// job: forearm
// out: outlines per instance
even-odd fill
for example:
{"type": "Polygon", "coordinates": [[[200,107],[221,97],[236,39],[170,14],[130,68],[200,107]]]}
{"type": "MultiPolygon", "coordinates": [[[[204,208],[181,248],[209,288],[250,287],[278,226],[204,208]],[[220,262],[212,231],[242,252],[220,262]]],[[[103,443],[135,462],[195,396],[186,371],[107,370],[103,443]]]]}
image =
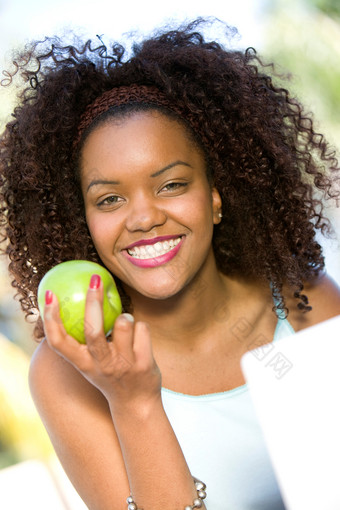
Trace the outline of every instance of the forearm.
{"type": "MultiPolygon", "coordinates": [[[[197,496],[197,491],[182,451],[174,432],[163,408],[161,398],[152,405],[133,411],[121,410],[117,413],[111,407],[115,427],[120,443],[132,494],[137,505],[144,510],[182,510],[193,503],[197,496]]],[[[199,477],[199,473],[192,474],[199,477]]],[[[203,503],[201,509],[205,508],[203,503]]]]}
{"type": "MultiPolygon", "coordinates": [[[[112,341],[108,342],[102,330],[101,304],[103,296],[103,284],[97,289],[89,289],[86,302],[86,348],[67,335],[60,319],[57,299],[52,294],[52,301],[45,305],[45,330],[47,339],[52,348],[71,363],[106,398],[109,405],[119,447],[111,451],[119,450],[125,469],[117,481],[114,471],[105,471],[105,478],[115,487],[119,508],[124,504],[124,498],[128,498],[128,484],[139,508],[146,510],[181,510],[192,505],[197,496],[195,485],[176,437],[163,408],[161,397],[161,374],[153,356],[150,332],[146,324],[142,322],[134,323],[132,316],[122,314],[115,322],[112,341]]],[[[105,457],[111,459],[112,455],[109,448],[105,452],[105,457]]],[[[114,501],[109,501],[108,505],[115,505],[114,501]]],[[[199,508],[204,508],[198,500],[199,508]]]]}

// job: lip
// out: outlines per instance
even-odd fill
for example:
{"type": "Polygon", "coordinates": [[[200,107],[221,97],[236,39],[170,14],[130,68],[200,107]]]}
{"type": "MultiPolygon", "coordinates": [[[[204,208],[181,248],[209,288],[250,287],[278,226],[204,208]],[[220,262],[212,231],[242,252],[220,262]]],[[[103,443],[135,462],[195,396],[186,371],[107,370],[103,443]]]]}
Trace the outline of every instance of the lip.
{"type": "Polygon", "coordinates": [[[155,238],[142,239],[136,242],[131,244],[124,249],[128,250],[133,248],[137,246],[152,245],[157,243],[158,242],[162,242],[171,239],[176,239],[179,237],[184,237],[180,235],[164,235],[166,236],[153,237],[155,238]]]}
{"type": "MultiPolygon", "coordinates": [[[[182,236],[180,242],[176,246],[166,253],[162,255],[156,257],[152,257],[148,259],[138,259],[131,256],[127,251],[127,249],[123,251],[123,255],[134,265],[141,268],[153,268],[165,264],[175,257],[180,249],[184,241],[185,237],[186,236],[182,236]]],[[[161,240],[165,240],[180,237],[178,236],[166,236],[162,237],[154,238],[152,241],[146,244],[153,244],[161,240]],[[157,241],[154,241],[155,238],[157,241]]],[[[145,245],[145,242],[138,243],[145,245]]],[[[135,244],[131,246],[138,246],[138,244],[135,244]]]]}

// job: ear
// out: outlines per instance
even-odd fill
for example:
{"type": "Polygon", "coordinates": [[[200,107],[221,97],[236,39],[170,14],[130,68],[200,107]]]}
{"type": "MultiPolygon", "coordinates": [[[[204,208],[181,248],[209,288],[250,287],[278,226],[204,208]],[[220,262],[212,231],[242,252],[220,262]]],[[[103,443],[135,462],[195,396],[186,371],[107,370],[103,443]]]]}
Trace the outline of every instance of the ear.
{"type": "Polygon", "coordinates": [[[221,222],[222,212],[222,200],[220,195],[218,191],[215,187],[212,187],[211,191],[212,197],[213,221],[214,224],[218,224],[221,222]]]}

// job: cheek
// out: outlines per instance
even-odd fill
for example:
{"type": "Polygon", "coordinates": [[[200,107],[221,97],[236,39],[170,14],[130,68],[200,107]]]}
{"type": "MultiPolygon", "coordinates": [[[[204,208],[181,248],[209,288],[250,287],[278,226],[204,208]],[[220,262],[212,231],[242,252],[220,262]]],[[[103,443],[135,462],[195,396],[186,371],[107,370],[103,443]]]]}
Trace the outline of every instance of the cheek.
{"type": "Polygon", "coordinates": [[[112,232],[112,226],[111,222],[107,221],[105,218],[101,217],[100,218],[91,216],[87,216],[86,218],[89,231],[93,242],[97,250],[98,251],[105,247],[106,242],[113,236],[108,234],[112,232]]]}
{"type": "Polygon", "coordinates": [[[212,221],[212,201],[210,193],[203,190],[198,190],[192,195],[192,200],[188,201],[183,200],[182,209],[180,212],[183,218],[194,221],[195,220],[200,222],[205,221],[207,222],[212,221]]]}

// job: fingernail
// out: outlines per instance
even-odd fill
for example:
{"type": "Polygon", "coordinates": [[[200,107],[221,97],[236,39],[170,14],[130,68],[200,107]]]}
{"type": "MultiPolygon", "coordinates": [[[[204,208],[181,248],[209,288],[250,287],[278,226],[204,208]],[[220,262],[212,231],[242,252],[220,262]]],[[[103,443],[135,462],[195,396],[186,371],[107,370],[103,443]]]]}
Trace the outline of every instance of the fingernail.
{"type": "Polygon", "coordinates": [[[99,275],[95,274],[94,273],[91,277],[90,284],[90,286],[89,286],[91,290],[97,290],[99,288],[101,279],[99,275]]]}
{"type": "Polygon", "coordinates": [[[130,322],[134,322],[134,318],[131,314],[127,313],[123,313],[122,315],[126,320],[130,322]]]}
{"type": "Polygon", "coordinates": [[[119,321],[123,321],[122,322],[126,321],[132,323],[134,322],[134,318],[131,314],[127,313],[123,313],[119,318],[119,321]]]}
{"type": "Polygon", "coordinates": [[[51,304],[53,299],[53,295],[52,291],[48,290],[45,293],[45,303],[46,305],[50,305],[51,304]]]}

